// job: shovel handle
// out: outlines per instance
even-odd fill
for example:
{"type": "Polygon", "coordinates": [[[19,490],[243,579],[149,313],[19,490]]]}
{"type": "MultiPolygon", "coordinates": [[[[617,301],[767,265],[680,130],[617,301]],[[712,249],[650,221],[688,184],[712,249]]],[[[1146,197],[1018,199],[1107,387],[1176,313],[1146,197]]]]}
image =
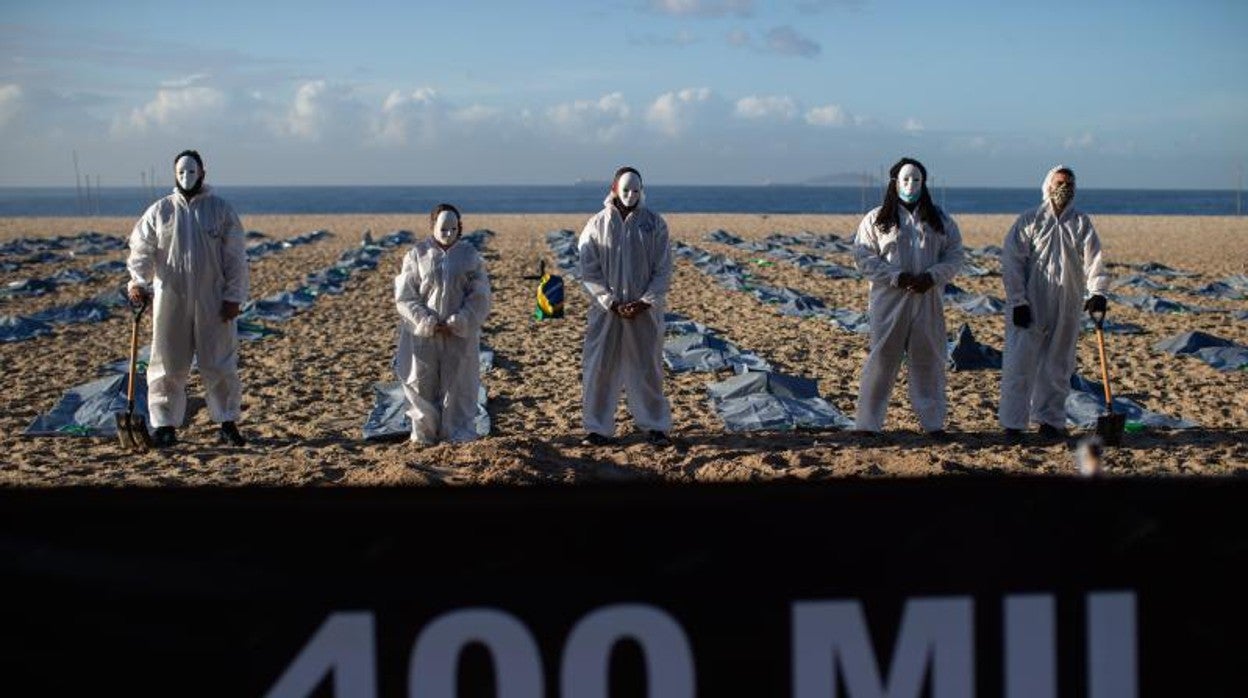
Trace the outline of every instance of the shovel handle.
{"type": "Polygon", "coordinates": [[[137,370],[138,338],[142,315],[149,304],[149,298],[147,294],[143,294],[142,300],[138,302],[131,300],[129,302],[133,315],[131,339],[129,368],[127,386],[127,407],[128,413],[133,413],[136,376],[137,370]]]}
{"type": "MultiPolygon", "coordinates": [[[[1109,381],[1108,367],[1101,321],[1096,320],[1094,316],[1094,321],[1096,321],[1096,334],[1098,345],[1101,372],[1106,403],[1106,407],[1109,413],[1113,414],[1112,392],[1109,381]]],[[[1101,314],[1101,320],[1105,317],[1103,311],[1101,314]]]]}

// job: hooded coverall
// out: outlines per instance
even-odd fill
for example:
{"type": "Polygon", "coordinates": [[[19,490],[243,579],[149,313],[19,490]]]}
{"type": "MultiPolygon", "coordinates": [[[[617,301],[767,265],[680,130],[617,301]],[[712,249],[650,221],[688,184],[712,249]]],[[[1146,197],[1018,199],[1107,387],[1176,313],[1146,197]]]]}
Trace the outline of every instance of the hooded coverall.
{"type": "Polygon", "coordinates": [[[1025,430],[1032,421],[1063,429],[1066,425],[1065,403],[1076,366],[1076,343],[1079,335],[1084,293],[1105,295],[1110,280],[1103,263],[1099,237],[1089,217],[1075,209],[1072,200],[1058,216],[1048,200],[1049,183],[1059,167],[1047,174],[1042,190],[1045,203],[1020,215],[1005,237],[1001,259],[1006,299],[1006,340],[1004,349],[999,420],[1003,428],[1025,430]],[[1028,328],[1015,327],[1012,317],[1014,307],[1029,305],[1032,321],[1028,328]]]}
{"type": "Polygon", "coordinates": [[[662,352],[666,298],[672,276],[672,258],[667,225],[661,216],[640,204],[624,218],[609,195],[602,210],[588,221],[578,240],[581,282],[591,298],[583,350],[583,420],[586,431],[609,437],[615,433],[614,417],[621,389],[626,393],[628,408],[638,429],[668,433],[672,422],[669,403],[663,392],[662,352]],[[645,312],[627,320],[611,310],[613,304],[624,304],[639,300],[651,305],[645,312]]]}
{"type": "Polygon", "coordinates": [[[395,277],[395,300],[399,316],[399,338],[394,365],[410,406],[408,413],[412,424],[411,441],[430,445],[440,440],[464,442],[479,438],[475,426],[480,379],[479,350],[481,330],[490,308],[490,284],[483,260],[475,248],[460,239],[444,250],[431,238],[419,242],[405,255],[400,273],[395,277]],[[450,333],[434,332],[439,323],[446,324],[450,333]]]}
{"type": "Polygon", "coordinates": [[[234,210],[205,184],[189,201],[178,189],[150,206],[132,230],[127,264],[131,279],[130,286],[153,290],[153,332],[151,356],[147,371],[149,417],[153,427],[180,426],[185,419],[186,387],[193,359],[197,360],[210,416],[214,422],[236,421],[241,413],[241,384],[238,373],[236,321],[222,319],[222,302],[245,303],[249,290],[249,273],[244,244],[244,230],[234,210]]]}
{"type": "Polygon", "coordinates": [[[898,205],[898,226],[885,232],[876,225],[880,207],[868,213],[860,224],[854,241],[854,258],[856,266],[870,282],[869,303],[870,347],[861,378],[855,425],[856,430],[876,432],[883,428],[888,400],[904,355],[908,358],[910,399],[923,431],[943,430],[947,412],[946,391],[946,328],[943,310],[943,289],[963,268],[964,254],[960,232],[955,222],[941,212],[944,234],[933,230],[903,206],[898,205]],[[903,272],[915,275],[926,273],[932,274],[934,286],[925,293],[915,293],[898,286],[898,277],[903,272]]]}

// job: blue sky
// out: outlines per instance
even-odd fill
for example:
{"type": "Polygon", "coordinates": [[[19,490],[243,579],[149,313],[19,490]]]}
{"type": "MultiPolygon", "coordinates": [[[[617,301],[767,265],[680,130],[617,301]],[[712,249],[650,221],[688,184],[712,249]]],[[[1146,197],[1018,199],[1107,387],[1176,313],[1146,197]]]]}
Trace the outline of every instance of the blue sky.
{"type": "Polygon", "coordinates": [[[821,0],[680,0],[459,2],[54,2],[10,0],[0,16],[0,186],[72,185],[75,149],[83,172],[100,176],[103,185],[137,185],[150,166],[169,183],[172,154],[191,146],[204,153],[210,181],[234,184],[554,184],[607,177],[621,163],[636,164],[652,184],[741,184],[798,182],[839,172],[877,172],[904,154],[922,159],[936,183],[952,186],[1036,186],[1049,166],[1061,162],[1076,168],[1081,185],[1100,188],[1234,188],[1248,158],[1248,5],[1239,0],[1048,2],[821,0]]]}

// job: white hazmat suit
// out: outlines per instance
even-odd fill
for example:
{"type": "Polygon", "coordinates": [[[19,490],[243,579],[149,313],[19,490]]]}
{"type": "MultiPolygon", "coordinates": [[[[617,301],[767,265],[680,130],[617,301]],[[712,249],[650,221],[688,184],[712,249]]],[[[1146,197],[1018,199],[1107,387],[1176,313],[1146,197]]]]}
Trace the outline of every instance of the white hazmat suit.
{"type": "Polygon", "coordinates": [[[179,189],[150,206],[131,232],[128,265],[131,286],[154,291],[152,351],[147,371],[149,416],[153,427],[178,427],[185,420],[186,388],[193,359],[197,359],[211,419],[217,423],[237,421],[241,412],[241,384],[238,374],[236,321],[222,319],[222,302],[245,303],[249,292],[249,274],[244,245],[244,230],[234,210],[205,184],[189,200],[179,189]]]}
{"type": "Polygon", "coordinates": [[[932,432],[943,430],[947,411],[946,390],[946,328],[943,310],[943,287],[960,272],[965,260],[960,230],[952,219],[941,213],[945,233],[939,233],[920,220],[917,214],[898,204],[896,228],[881,231],[876,223],[880,207],[869,212],[859,225],[854,244],[854,263],[869,281],[870,350],[861,375],[855,430],[877,432],[883,428],[888,400],[904,355],[908,358],[910,399],[923,431],[932,432]],[[927,292],[917,293],[898,286],[901,273],[931,275],[934,285],[927,292]]]}
{"type": "Polygon", "coordinates": [[[471,244],[458,240],[444,250],[432,237],[419,242],[404,257],[400,274],[395,277],[395,301],[400,317],[398,345],[394,365],[410,406],[409,415],[412,425],[411,441],[430,445],[440,440],[464,442],[478,438],[475,426],[479,385],[479,347],[481,330],[490,308],[490,284],[482,258],[471,244]],[[449,329],[445,332],[435,331],[440,324],[449,329]]]}
{"type": "Polygon", "coordinates": [[[581,282],[591,298],[583,354],[583,422],[587,432],[610,438],[615,432],[614,418],[621,389],[625,392],[629,411],[637,427],[646,431],[669,432],[672,422],[669,403],[663,392],[662,348],[663,344],[665,301],[672,275],[672,257],[667,225],[662,217],[645,207],[643,198],[625,218],[614,203],[614,193],[604,201],[604,208],[587,222],[578,240],[581,282]],[[625,304],[641,300],[651,307],[630,319],[613,312],[613,304],[625,304]]]}
{"type": "Polygon", "coordinates": [[[1083,310],[1084,293],[1104,295],[1110,282],[1102,260],[1100,239],[1089,217],[1075,209],[1072,200],[1058,216],[1049,200],[1049,185],[1060,167],[1049,172],[1042,187],[1044,204],[1019,216],[1005,237],[1001,259],[1003,280],[1007,297],[1006,332],[999,412],[1000,424],[1007,429],[1025,430],[1031,420],[1059,429],[1066,428],[1065,402],[1076,365],[1076,347],[1083,310]],[[1015,326],[1012,318],[1014,307],[1029,305],[1032,323],[1026,329],[1015,326]]]}

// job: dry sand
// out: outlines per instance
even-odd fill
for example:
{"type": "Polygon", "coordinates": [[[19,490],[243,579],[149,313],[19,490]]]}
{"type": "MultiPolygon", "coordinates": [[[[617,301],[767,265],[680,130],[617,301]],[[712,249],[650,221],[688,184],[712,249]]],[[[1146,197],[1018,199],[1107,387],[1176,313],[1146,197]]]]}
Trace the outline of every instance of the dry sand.
{"type": "MultiPolygon", "coordinates": [[[[394,380],[390,369],[396,321],[391,289],[402,251],[387,253],[377,272],[355,275],[343,295],[322,297],[313,309],[277,326],[284,336],[242,344],[245,411],[241,426],[251,442],[241,450],[219,446],[204,409],[194,414],[173,450],[142,455],[124,452],[113,439],[21,437],[37,413],[49,411],[66,389],[95,378],[98,365],[121,358],[128,349],[128,320],[119,313],[104,323],[58,327],[54,335],[0,346],[4,388],[0,413],[0,484],[9,486],[116,485],[400,485],[665,480],[673,483],[976,473],[1070,474],[1071,458],[1064,445],[1005,445],[995,425],[999,372],[961,372],[948,375],[953,443],[933,446],[920,436],[906,399],[904,368],[890,405],[886,440],[866,446],[843,432],[727,434],[708,405],[704,386],[716,378],[708,374],[669,374],[666,384],[682,449],[656,449],[644,443],[622,409],[617,420],[624,439],[617,448],[581,447],[579,362],[586,297],[570,286],[565,320],[534,322],[534,283],[521,278],[550,256],[544,233],[561,228],[579,230],[589,215],[474,215],[468,211],[465,226],[496,231],[486,253],[495,295],[483,340],[497,351],[496,366],[486,377],[492,435],[474,444],[429,447],[361,441],[361,427],[372,406],[372,382],[394,380]]],[[[1248,323],[1224,314],[1163,316],[1111,305],[1111,318],[1143,324],[1147,335],[1108,337],[1116,391],[1151,409],[1196,421],[1202,430],[1135,435],[1108,456],[1109,475],[1125,476],[1248,474],[1248,373],[1222,374],[1193,358],[1177,358],[1154,351],[1151,344],[1176,332],[1198,329],[1248,345],[1248,323]]],[[[851,416],[867,338],[840,330],[824,320],[783,317],[746,294],[727,292],[681,259],[669,298],[670,309],[709,326],[744,349],[753,350],[780,370],[817,378],[824,397],[851,416]]],[[[1097,217],[1110,262],[1156,261],[1201,274],[1175,283],[1190,289],[1248,269],[1248,218],[1097,217]]],[[[249,216],[245,227],[278,239],[327,228],[335,238],[260,260],[252,265],[252,298],[295,288],[307,272],[328,266],[369,228],[377,235],[404,228],[423,232],[424,216],[249,216]]],[[[799,230],[852,236],[858,216],[687,215],[667,216],[673,238],[750,263],[751,254],[705,241],[706,233],[719,227],[750,240],[799,230]]],[[[865,281],[830,280],[778,264],[752,267],[761,279],[819,296],[833,306],[866,309],[865,281]]],[[[134,220],[115,218],[0,219],[0,242],[24,236],[70,235],[87,229],[125,237],[134,220]]],[[[115,284],[116,279],[74,286],[34,299],[0,299],[0,314],[23,314],[89,297],[115,284]]],[[[999,243],[1013,216],[958,216],[968,247],[999,243]]],[[[950,330],[967,320],[980,341],[1001,348],[1004,322],[1000,317],[968,317],[948,308],[950,330]]],[[[3,283],[100,261],[94,257],[0,274],[3,283]]],[[[1078,347],[1080,373],[1096,376],[1095,340],[1086,334],[1078,347]]],[[[958,285],[1002,297],[1000,277],[958,278],[958,285]]],[[[1242,310],[1247,304],[1165,292],[1164,296],[1192,304],[1242,310]]]]}

